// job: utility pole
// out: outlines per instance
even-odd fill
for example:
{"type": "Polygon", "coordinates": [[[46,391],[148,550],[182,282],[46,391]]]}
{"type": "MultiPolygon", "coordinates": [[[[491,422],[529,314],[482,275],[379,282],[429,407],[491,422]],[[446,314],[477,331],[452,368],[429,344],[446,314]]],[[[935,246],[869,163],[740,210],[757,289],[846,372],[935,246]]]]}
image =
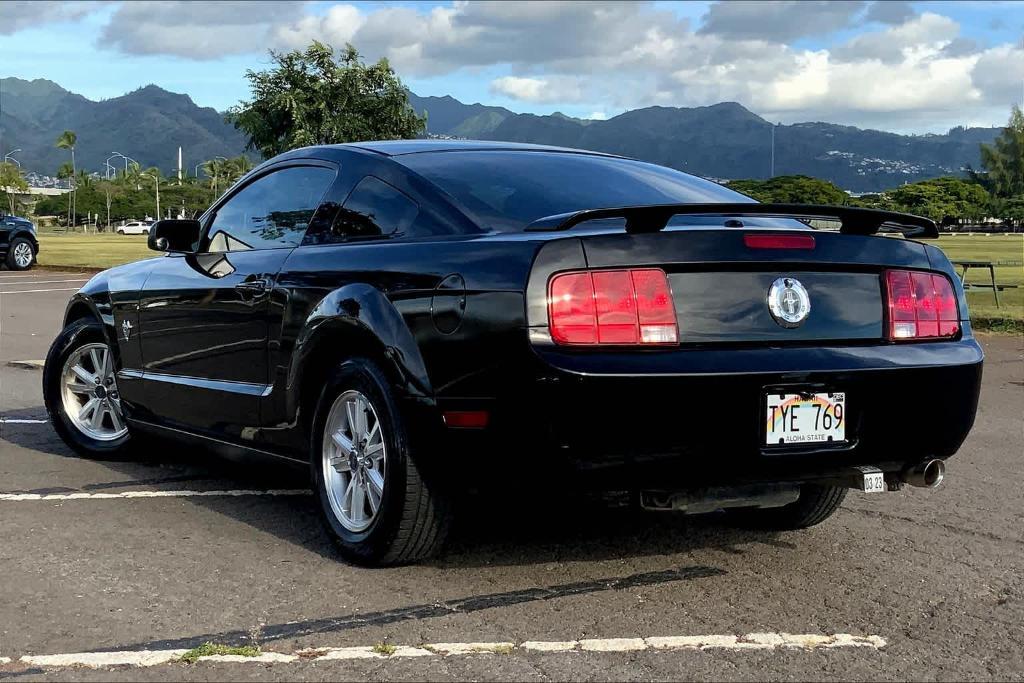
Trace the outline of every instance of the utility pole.
{"type": "Polygon", "coordinates": [[[179,145],[178,152],[178,163],[177,172],[178,186],[181,186],[182,182],[182,149],[179,145]]]}

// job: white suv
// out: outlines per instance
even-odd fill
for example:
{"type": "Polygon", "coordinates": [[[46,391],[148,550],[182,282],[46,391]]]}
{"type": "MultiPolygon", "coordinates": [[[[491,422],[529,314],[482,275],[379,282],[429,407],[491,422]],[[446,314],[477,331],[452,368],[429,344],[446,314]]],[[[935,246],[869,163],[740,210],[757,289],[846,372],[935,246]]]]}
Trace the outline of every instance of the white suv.
{"type": "Polygon", "coordinates": [[[128,234],[139,234],[148,235],[149,233],[151,224],[143,221],[133,221],[118,227],[116,232],[123,235],[128,234]]]}

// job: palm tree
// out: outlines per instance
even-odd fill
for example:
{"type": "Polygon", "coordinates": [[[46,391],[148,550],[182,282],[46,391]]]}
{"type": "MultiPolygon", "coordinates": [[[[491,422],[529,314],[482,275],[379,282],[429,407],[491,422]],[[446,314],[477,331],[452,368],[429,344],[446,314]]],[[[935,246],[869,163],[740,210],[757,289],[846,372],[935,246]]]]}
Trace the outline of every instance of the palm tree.
{"type": "Polygon", "coordinates": [[[210,178],[210,187],[216,192],[218,188],[219,179],[224,176],[226,169],[225,165],[228,161],[220,156],[202,163],[203,172],[210,178]]]}
{"type": "Polygon", "coordinates": [[[56,144],[57,148],[70,150],[71,158],[71,190],[69,199],[69,203],[72,203],[72,208],[69,209],[69,221],[76,208],[73,204],[75,199],[75,184],[74,179],[77,172],[74,151],[77,140],[77,135],[74,131],[66,130],[57,138],[56,144]]]}
{"type": "Polygon", "coordinates": [[[125,172],[124,177],[125,180],[128,184],[136,186],[136,191],[141,190],[141,166],[135,161],[129,163],[125,172]]]}
{"type": "MultiPolygon", "coordinates": [[[[60,166],[57,172],[57,179],[68,179],[73,177],[74,173],[72,164],[66,162],[60,166]]],[[[68,227],[72,227],[72,198],[73,194],[69,189],[68,196],[68,227]]]]}
{"type": "Polygon", "coordinates": [[[226,171],[225,173],[227,184],[232,184],[251,170],[254,167],[248,157],[243,155],[230,159],[226,163],[226,171]]]}

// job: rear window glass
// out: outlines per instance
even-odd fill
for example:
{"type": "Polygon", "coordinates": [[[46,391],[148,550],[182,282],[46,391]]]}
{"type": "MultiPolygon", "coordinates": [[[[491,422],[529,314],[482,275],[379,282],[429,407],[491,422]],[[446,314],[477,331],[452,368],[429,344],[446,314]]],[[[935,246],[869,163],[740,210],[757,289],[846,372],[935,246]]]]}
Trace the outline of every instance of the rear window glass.
{"type": "Polygon", "coordinates": [[[752,201],[747,197],[711,182],[660,166],[630,160],[581,154],[526,151],[460,151],[399,155],[396,160],[425,177],[455,198],[481,226],[498,230],[517,230],[542,217],[585,209],[635,205],[683,203],[743,202],[752,201]]]}

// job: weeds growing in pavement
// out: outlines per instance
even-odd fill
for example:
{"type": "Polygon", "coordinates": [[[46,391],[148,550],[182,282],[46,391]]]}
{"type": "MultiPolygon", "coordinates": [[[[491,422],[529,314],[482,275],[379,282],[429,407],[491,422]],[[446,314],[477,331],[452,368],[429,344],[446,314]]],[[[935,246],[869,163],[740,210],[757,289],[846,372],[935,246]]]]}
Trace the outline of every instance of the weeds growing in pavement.
{"type": "Polygon", "coordinates": [[[254,645],[240,646],[229,646],[207,642],[186,652],[180,657],[180,661],[192,664],[196,662],[202,657],[217,655],[235,655],[245,657],[256,657],[260,655],[260,648],[254,645]]]}

